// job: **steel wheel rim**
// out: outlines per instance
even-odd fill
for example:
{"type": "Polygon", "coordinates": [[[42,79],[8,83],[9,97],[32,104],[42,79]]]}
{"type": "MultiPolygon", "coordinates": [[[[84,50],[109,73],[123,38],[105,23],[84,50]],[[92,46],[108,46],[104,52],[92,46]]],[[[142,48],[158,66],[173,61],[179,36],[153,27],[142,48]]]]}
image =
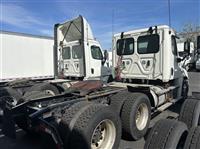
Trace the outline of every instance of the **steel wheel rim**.
{"type": "Polygon", "coordinates": [[[146,126],[148,121],[149,115],[148,108],[146,104],[142,103],[143,104],[140,104],[136,112],[136,119],[135,120],[137,129],[139,130],[143,130],[146,126]]]}
{"type": "Polygon", "coordinates": [[[91,149],[112,149],[115,142],[116,136],[116,129],[114,123],[110,120],[106,119],[106,120],[101,121],[96,127],[93,132],[91,140],[91,149]],[[98,136],[101,138],[95,139],[97,138],[97,134],[101,136],[98,136]],[[98,134],[99,132],[99,130],[101,134],[98,134]]]}

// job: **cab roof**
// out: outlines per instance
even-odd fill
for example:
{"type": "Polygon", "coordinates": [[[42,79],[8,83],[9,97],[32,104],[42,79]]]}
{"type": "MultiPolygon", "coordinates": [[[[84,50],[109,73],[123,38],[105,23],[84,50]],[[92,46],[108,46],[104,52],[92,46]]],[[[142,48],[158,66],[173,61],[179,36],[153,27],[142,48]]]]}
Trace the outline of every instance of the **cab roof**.
{"type": "MultiPolygon", "coordinates": [[[[123,35],[137,34],[142,32],[146,32],[150,29],[148,28],[143,28],[139,29],[136,29],[124,32],[123,31],[123,35]]],[[[173,32],[175,33],[173,29],[167,25],[158,25],[157,28],[158,30],[163,29],[169,29],[173,32]]],[[[114,34],[114,37],[118,37],[121,36],[121,32],[119,33],[114,34]]],[[[156,26],[150,26],[154,28],[156,26]]]]}

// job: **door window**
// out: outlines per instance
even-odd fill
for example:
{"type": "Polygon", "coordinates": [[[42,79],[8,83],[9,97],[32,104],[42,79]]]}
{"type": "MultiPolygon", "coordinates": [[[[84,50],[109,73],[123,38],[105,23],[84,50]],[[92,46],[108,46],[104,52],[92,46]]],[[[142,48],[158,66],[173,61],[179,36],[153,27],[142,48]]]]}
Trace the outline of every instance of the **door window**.
{"type": "Polygon", "coordinates": [[[137,50],[139,54],[143,54],[156,53],[159,51],[159,35],[157,34],[153,34],[151,35],[147,35],[138,37],[137,44],[137,50]]]}
{"type": "Polygon", "coordinates": [[[134,53],[134,39],[132,38],[128,38],[124,39],[119,39],[117,42],[117,55],[130,55],[134,53]]]}
{"type": "Polygon", "coordinates": [[[70,47],[64,47],[62,50],[62,58],[65,59],[70,59],[71,58],[70,51],[70,47]]]}
{"type": "Polygon", "coordinates": [[[176,40],[175,36],[172,36],[171,39],[172,52],[176,57],[178,54],[177,47],[176,40]]]}
{"type": "Polygon", "coordinates": [[[95,59],[99,60],[103,60],[103,56],[101,50],[98,46],[91,46],[91,50],[92,58],[95,59]]]}
{"type": "Polygon", "coordinates": [[[73,46],[72,49],[72,55],[73,59],[81,59],[83,57],[83,53],[82,46],[80,45],[75,45],[77,46],[73,46]]]}

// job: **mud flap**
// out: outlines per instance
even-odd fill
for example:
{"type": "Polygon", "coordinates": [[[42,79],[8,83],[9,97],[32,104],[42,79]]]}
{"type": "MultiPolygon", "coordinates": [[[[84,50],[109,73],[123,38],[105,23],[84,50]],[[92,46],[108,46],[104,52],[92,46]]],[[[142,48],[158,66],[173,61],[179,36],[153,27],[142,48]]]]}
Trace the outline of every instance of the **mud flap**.
{"type": "Polygon", "coordinates": [[[3,126],[2,131],[5,136],[15,139],[16,138],[16,134],[15,123],[12,115],[12,111],[6,108],[4,108],[3,112],[3,116],[2,118],[3,122],[3,126]]]}

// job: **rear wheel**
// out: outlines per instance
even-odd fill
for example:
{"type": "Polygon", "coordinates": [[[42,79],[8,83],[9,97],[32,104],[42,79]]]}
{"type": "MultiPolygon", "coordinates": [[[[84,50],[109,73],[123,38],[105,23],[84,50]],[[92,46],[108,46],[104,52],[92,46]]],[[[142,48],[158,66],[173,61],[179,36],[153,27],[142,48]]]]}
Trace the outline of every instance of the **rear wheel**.
{"type": "Polygon", "coordinates": [[[181,108],[181,111],[179,117],[179,121],[181,121],[185,123],[188,127],[189,128],[198,126],[200,123],[199,124],[200,120],[200,102],[199,100],[191,99],[187,99],[183,104],[181,108]]]}
{"type": "Polygon", "coordinates": [[[55,95],[59,94],[59,91],[57,87],[47,82],[42,83],[36,84],[29,88],[27,92],[34,91],[48,91],[50,94],[55,95]]]}
{"type": "Polygon", "coordinates": [[[158,121],[151,130],[147,137],[147,139],[145,143],[144,149],[172,149],[183,148],[186,136],[187,136],[187,127],[184,123],[174,120],[168,119],[164,119],[159,121],[158,121]]]}
{"type": "Polygon", "coordinates": [[[112,109],[120,115],[121,113],[122,108],[124,103],[126,99],[126,95],[130,93],[126,90],[124,91],[122,91],[110,97],[110,105],[112,109]]]}
{"type": "Polygon", "coordinates": [[[22,95],[16,90],[10,87],[4,87],[6,88],[2,88],[0,91],[1,93],[0,97],[8,97],[9,101],[10,102],[14,105],[16,105],[18,101],[22,98],[22,95]]]}
{"type": "Polygon", "coordinates": [[[130,93],[126,95],[127,98],[122,108],[121,117],[122,123],[122,127],[125,133],[129,135],[131,135],[134,140],[137,140],[143,137],[146,133],[148,129],[150,123],[151,115],[151,108],[150,104],[149,99],[145,94],[139,93],[130,93]]]}
{"type": "Polygon", "coordinates": [[[119,116],[112,111],[109,106],[107,106],[100,104],[92,104],[82,109],[75,114],[71,122],[72,123],[74,124],[72,131],[69,138],[69,148],[73,148],[80,149],[85,148],[98,149],[102,148],[102,149],[106,148],[107,149],[118,148],[120,142],[121,134],[121,125],[119,116]]]}
{"type": "Polygon", "coordinates": [[[200,127],[192,127],[194,128],[190,128],[192,129],[190,130],[188,135],[186,139],[185,146],[184,144],[184,149],[199,149],[200,145],[200,127]]]}
{"type": "Polygon", "coordinates": [[[66,109],[61,110],[63,111],[61,117],[61,119],[58,125],[58,130],[60,134],[63,141],[64,145],[65,148],[69,148],[69,143],[68,145],[69,140],[69,136],[73,128],[74,123],[73,125],[72,120],[74,118],[76,113],[87,106],[89,106],[91,103],[84,101],[83,102],[79,102],[74,104],[70,107],[66,109]]]}

